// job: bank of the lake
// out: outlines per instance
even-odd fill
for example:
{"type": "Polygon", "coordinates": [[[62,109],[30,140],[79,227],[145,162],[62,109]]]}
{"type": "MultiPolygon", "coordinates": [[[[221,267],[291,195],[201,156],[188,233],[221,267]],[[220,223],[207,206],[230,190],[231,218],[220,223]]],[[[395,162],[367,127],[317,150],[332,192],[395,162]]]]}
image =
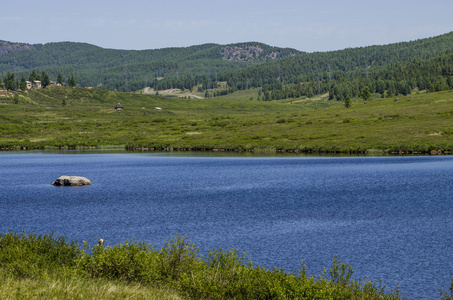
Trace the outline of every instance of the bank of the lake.
{"type": "Polygon", "coordinates": [[[372,156],[387,155],[452,155],[453,151],[444,149],[450,149],[450,146],[444,145],[427,145],[423,146],[417,145],[408,146],[408,145],[401,146],[385,147],[385,149],[373,149],[355,148],[357,149],[347,148],[339,149],[335,147],[331,148],[321,147],[293,149],[271,148],[264,149],[251,147],[251,148],[240,146],[236,148],[219,148],[206,146],[181,148],[166,147],[156,144],[149,144],[146,146],[129,145],[125,146],[94,146],[84,147],[86,146],[63,145],[51,147],[47,146],[29,145],[16,145],[12,144],[10,145],[3,145],[0,149],[0,151],[26,151],[30,150],[61,151],[72,151],[76,150],[80,151],[109,149],[124,150],[131,153],[150,152],[150,153],[169,152],[182,152],[189,153],[200,152],[223,153],[246,153],[270,155],[281,153],[295,154],[314,155],[325,155],[329,156],[336,155],[368,155],[372,156]]]}
{"type": "Polygon", "coordinates": [[[90,90],[79,88],[50,88],[42,90],[34,90],[19,94],[19,100],[16,104],[11,96],[0,96],[0,120],[0,149],[65,149],[103,147],[108,145],[130,149],[217,150],[250,151],[288,151],[310,153],[361,153],[373,151],[388,153],[428,153],[435,152],[449,153],[453,152],[452,121],[453,91],[414,94],[397,98],[372,99],[368,101],[354,100],[351,108],[345,108],[342,102],[324,99],[298,99],[294,101],[266,101],[244,100],[238,92],[237,98],[183,99],[170,99],[157,96],[124,93],[95,89],[90,90]],[[118,111],[112,109],[120,101],[125,109],[118,111]],[[60,102],[65,98],[65,106],[60,102]],[[158,106],[163,110],[154,110],[158,106]]]}
{"type": "Polygon", "coordinates": [[[453,233],[453,213],[451,205],[453,156],[322,157],[285,154],[270,157],[249,154],[201,152],[193,153],[111,153],[107,150],[91,150],[83,152],[65,151],[0,152],[0,176],[3,182],[0,192],[0,232],[32,232],[42,234],[54,231],[56,235],[65,235],[70,240],[89,241],[92,245],[96,243],[95,237],[102,237],[110,247],[132,238],[151,244],[158,249],[177,234],[188,234],[189,239],[200,248],[200,254],[205,255],[214,247],[225,249],[234,248],[246,253],[253,262],[268,269],[281,268],[288,272],[297,272],[305,260],[308,274],[317,275],[330,268],[334,256],[353,267],[355,278],[367,277],[372,281],[382,280],[387,289],[398,286],[403,296],[418,299],[437,299],[439,287],[449,288],[453,267],[453,258],[450,249],[453,233]],[[75,188],[60,188],[49,185],[60,175],[78,175],[88,177],[92,182],[91,186],[75,188]]]}
{"type": "Polygon", "coordinates": [[[77,298],[116,299],[120,298],[153,299],[338,299],[352,298],[373,299],[400,299],[397,291],[386,293],[381,286],[365,279],[361,281],[352,278],[353,272],[352,268],[334,258],[332,269],[319,277],[309,276],[303,266],[298,275],[288,273],[280,269],[267,270],[255,265],[235,250],[212,249],[207,256],[201,257],[196,246],[190,243],[186,237],[177,236],[169,241],[160,249],[153,249],[151,245],[132,240],[112,246],[104,247],[102,238],[92,249],[85,242],[82,248],[72,241],[66,241],[64,237],[49,235],[21,234],[9,232],[0,236],[0,278],[2,282],[0,296],[10,297],[13,293],[8,293],[12,287],[19,286],[14,292],[14,297],[22,299],[77,298]]]}

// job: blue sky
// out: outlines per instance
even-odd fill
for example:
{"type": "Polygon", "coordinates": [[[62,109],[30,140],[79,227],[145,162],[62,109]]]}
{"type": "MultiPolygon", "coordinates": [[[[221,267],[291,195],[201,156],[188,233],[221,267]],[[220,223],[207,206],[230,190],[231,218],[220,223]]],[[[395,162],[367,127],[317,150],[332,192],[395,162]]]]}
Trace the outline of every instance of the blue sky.
{"type": "Polygon", "coordinates": [[[107,48],[140,50],[173,47],[182,47],[207,43],[229,44],[239,42],[258,41],[274,46],[295,48],[307,52],[334,50],[372,45],[380,45],[435,36],[453,31],[453,0],[433,0],[429,1],[411,0],[271,0],[252,1],[248,0],[168,0],[154,1],[135,0],[119,1],[115,0],[101,1],[92,0],[62,1],[49,0],[45,1],[26,0],[24,1],[5,1],[0,8],[0,40],[31,43],[42,43],[66,41],[85,42],[107,48]]]}

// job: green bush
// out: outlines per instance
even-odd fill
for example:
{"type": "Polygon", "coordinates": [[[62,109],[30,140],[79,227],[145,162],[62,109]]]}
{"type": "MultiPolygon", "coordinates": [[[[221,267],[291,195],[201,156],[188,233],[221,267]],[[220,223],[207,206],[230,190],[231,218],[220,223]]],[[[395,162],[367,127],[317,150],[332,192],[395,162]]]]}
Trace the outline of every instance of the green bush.
{"type": "Polygon", "coordinates": [[[133,240],[117,244],[119,245],[105,247],[98,244],[92,248],[92,255],[84,256],[83,261],[81,265],[83,270],[93,277],[131,281],[146,283],[158,282],[170,284],[178,280],[183,272],[188,272],[198,261],[197,255],[198,249],[185,238],[178,235],[163,246],[159,251],[144,243],[133,240]]]}
{"type": "Polygon", "coordinates": [[[17,277],[33,278],[50,272],[54,272],[66,267],[74,267],[76,263],[84,251],[78,248],[77,241],[67,242],[65,237],[54,237],[53,233],[36,236],[34,233],[26,234],[25,232],[20,234],[11,232],[4,234],[0,234],[0,268],[5,272],[17,277]]]}
{"type": "Polygon", "coordinates": [[[192,267],[196,265],[199,260],[197,254],[199,250],[193,243],[192,245],[186,236],[182,237],[179,233],[176,237],[165,243],[164,247],[162,247],[159,254],[160,258],[161,268],[161,273],[163,276],[172,280],[177,280],[180,278],[181,274],[189,272],[192,268],[192,267]]]}
{"type": "Polygon", "coordinates": [[[352,119],[348,118],[344,118],[346,119],[343,119],[343,123],[351,123],[352,119]]]}
{"type": "Polygon", "coordinates": [[[137,283],[150,286],[164,286],[171,287],[183,295],[193,299],[399,299],[398,292],[385,293],[383,287],[372,282],[353,279],[353,271],[351,267],[339,261],[334,257],[332,268],[318,278],[308,275],[304,263],[298,275],[279,269],[268,270],[260,266],[256,266],[237,250],[225,250],[213,248],[205,258],[198,255],[198,248],[185,237],[179,235],[167,242],[161,249],[157,250],[144,243],[133,240],[106,247],[100,244],[91,248],[91,252],[87,252],[89,246],[86,242],[82,250],[75,242],[67,242],[65,238],[51,235],[18,234],[10,233],[0,235],[0,273],[17,278],[39,278],[48,276],[55,278],[62,274],[70,274],[72,278],[96,278],[118,282],[137,283]]]}
{"type": "Polygon", "coordinates": [[[351,267],[334,259],[332,269],[316,280],[314,276],[307,276],[305,265],[299,276],[289,273],[281,269],[266,270],[262,266],[254,267],[252,262],[247,261],[245,256],[239,256],[237,250],[228,251],[213,249],[206,259],[206,267],[199,272],[184,273],[180,281],[179,288],[187,296],[193,299],[399,299],[397,293],[386,294],[383,287],[377,287],[373,282],[352,280],[353,271],[351,267]]]}
{"type": "Polygon", "coordinates": [[[101,245],[97,245],[92,248],[92,255],[86,255],[83,260],[81,266],[91,277],[98,277],[117,280],[134,281],[140,282],[145,281],[144,274],[147,274],[149,259],[155,256],[155,250],[143,242],[138,243],[134,240],[125,242],[112,247],[105,247],[101,245]]]}

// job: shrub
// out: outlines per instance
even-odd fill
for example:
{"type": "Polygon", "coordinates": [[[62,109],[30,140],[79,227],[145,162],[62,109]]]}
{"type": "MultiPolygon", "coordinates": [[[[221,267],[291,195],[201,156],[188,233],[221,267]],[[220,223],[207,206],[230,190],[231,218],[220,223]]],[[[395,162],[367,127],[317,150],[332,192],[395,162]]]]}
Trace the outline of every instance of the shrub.
{"type": "Polygon", "coordinates": [[[304,263],[298,276],[280,269],[267,270],[261,266],[256,267],[244,255],[240,255],[236,249],[225,250],[213,248],[206,257],[198,257],[198,248],[189,242],[186,236],[178,235],[169,241],[159,250],[153,249],[150,245],[132,240],[110,247],[95,245],[88,254],[85,250],[90,248],[86,242],[83,249],[79,249],[76,242],[66,242],[65,237],[53,237],[53,234],[40,236],[10,233],[0,235],[0,271],[18,278],[25,277],[38,277],[52,271],[55,276],[68,269],[73,276],[87,275],[117,282],[136,282],[149,285],[173,287],[180,293],[194,299],[398,299],[397,292],[386,294],[383,288],[372,282],[352,279],[353,271],[351,267],[339,261],[334,257],[332,268],[317,279],[308,275],[304,263]]]}
{"type": "Polygon", "coordinates": [[[182,237],[178,235],[163,246],[159,251],[144,243],[133,240],[118,244],[112,247],[106,247],[97,245],[92,248],[92,255],[85,256],[82,265],[83,270],[88,273],[91,277],[96,277],[119,280],[133,281],[145,283],[158,282],[170,284],[178,280],[182,272],[188,272],[196,263],[198,249],[187,240],[187,237],[182,237]]]}
{"type": "Polygon", "coordinates": [[[349,118],[345,118],[344,120],[343,118],[343,123],[351,123],[352,120],[349,118]]]}
{"type": "Polygon", "coordinates": [[[53,233],[36,236],[34,233],[27,234],[24,232],[20,234],[11,232],[4,234],[0,234],[0,268],[16,277],[24,277],[31,278],[66,267],[73,267],[76,263],[83,252],[78,246],[76,241],[67,242],[65,236],[54,237],[53,233]]]}
{"type": "Polygon", "coordinates": [[[182,273],[186,273],[190,271],[192,266],[196,264],[196,260],[198,251],[198,248],[188,240],[187,236],[182,237],[179,233],[176,237],[165,243],[164,247],[161,249],[159,254],[162,268],[161,271],[163,276],[169,278],[173,280],[177,280],[182,273]]]}
{"type": "Polygon", "coordinates": [[[138,243],[136,240],[130,240],[112,247],[105,247],[101,245],[97,245],[92,248],[92,255],[85,256],[82,265],[83,270],[87,272],[92,277],[100,277],[110,279],[117,279],[129,281],[136,281],[140,282],[149,281],[144,274],[148,274],[149,260],[157,255],[150,245],[147,245],[143,242],[138,243]]]}

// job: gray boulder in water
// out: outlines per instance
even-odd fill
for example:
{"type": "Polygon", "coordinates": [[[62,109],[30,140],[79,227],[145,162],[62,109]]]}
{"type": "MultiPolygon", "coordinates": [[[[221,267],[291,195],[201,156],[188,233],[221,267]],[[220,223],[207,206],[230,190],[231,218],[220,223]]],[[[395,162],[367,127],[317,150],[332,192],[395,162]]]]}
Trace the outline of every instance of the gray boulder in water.
{"type": "Polygon", "coordinates": [[[88,179],[84,177],[76,176],[70,176],[62,175],[64,176],[60,176],[57,180],[52,183],[52,185],[59,186],[78,186],[91,185],[91,181],[88,179]]]}

